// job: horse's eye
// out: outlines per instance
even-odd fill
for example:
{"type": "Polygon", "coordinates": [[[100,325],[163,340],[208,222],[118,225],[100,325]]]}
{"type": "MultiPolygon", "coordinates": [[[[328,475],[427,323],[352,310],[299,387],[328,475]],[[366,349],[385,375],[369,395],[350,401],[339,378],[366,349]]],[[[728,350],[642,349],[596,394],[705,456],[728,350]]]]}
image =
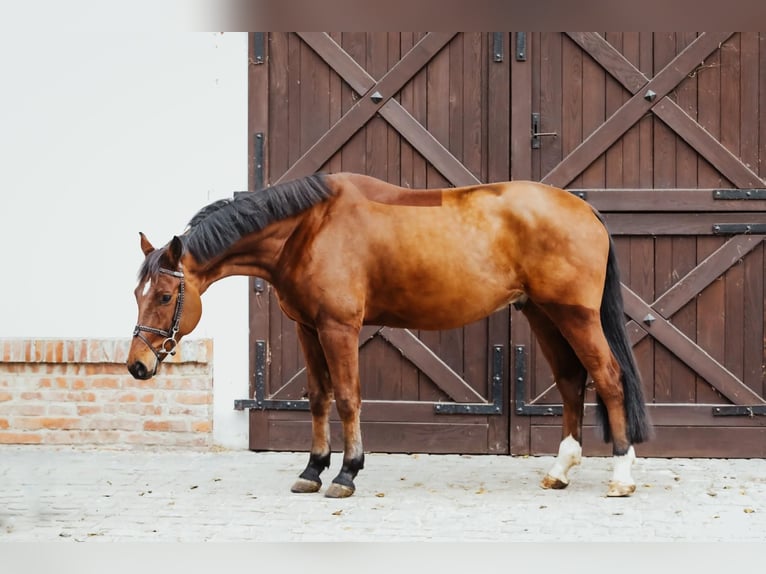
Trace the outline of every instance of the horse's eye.
{"type": "Polygon", "coordinates": [[[166,293],[161,296],[161,303],[166,304],[170,302],[172,298],[172,295],[168,293],[166,293]]]}

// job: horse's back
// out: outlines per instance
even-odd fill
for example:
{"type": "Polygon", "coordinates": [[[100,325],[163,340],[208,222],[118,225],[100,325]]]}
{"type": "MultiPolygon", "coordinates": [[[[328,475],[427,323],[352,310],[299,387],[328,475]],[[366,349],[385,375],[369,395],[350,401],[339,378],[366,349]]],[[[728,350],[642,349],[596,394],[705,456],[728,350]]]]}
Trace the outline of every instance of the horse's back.
{"type": "Polygon", "coordinates": [[[542,297],[550,295],[543,290],[558,289],[557,296],[584,275],[598,281],[598,271],[590,272],[590,252],[598,248],[605,230],[586,203],[568,192],[534,182],[518,181],[431,190],[410,190],[357,174],[334,174],[328,182],[336,191],[335,204],[323,220],[326,227],[315,240],[311,260],[318,266],[311,276],[328,275],[333,268],[337,284],[354,285],[356,294],[366,293],[366,321],[424,328],[446,328],[480,318],[503,305],[537,291],[542,297]],[[343,252],[343,269],[337,269],[327,262],[336,260],[338,252],[343,252]]]}

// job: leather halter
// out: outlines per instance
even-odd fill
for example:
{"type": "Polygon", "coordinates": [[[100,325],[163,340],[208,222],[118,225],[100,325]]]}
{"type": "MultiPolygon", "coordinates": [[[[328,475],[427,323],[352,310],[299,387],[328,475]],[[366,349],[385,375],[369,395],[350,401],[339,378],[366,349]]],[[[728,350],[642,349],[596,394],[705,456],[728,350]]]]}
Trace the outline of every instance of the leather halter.
{"type": "Polygon", "coordinates": [[[143,341],[154,354],[158,362],[163,360],[168,355],[175,355],[178,342],[176,338],[179,330],[181,315],[183,309],[184,295],[184,275],[182,271],[176,271],[164,268],[160,268],[158,272],[176,277],[180,279],[178,294],[171,326],[169,330],[165,330],[153,327],[137,324],[134,329],[133,333],[133,337],[137,337],[143,341]],[[146,332],[165,337],[159,348],[155,348],[141,332],[146,332]]]}

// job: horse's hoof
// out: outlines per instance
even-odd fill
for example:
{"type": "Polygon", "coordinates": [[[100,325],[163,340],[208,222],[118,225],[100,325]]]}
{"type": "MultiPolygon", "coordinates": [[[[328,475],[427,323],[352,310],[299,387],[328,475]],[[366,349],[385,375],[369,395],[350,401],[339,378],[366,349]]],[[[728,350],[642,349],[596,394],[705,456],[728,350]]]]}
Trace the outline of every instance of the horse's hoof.
{"type": "Polygon", "coordinates": [[[566,488],[568,486],[568,482],[565,482],[560,479],[551,476],[547,474],[542,480],[540,486],[545,489],[554,489],[558,490],[566,488]]]}
{"type": "Polygon", "coordinates": [[[291,492],[296,493],[314,493],[319,491],[321,487],[321,482],[313,481],[301,478],[298,478],[291,488],[291,492]]]}
{"type": "Polygon", "coordinates": [[[346,498],[351,496],[356,490],[352,487],[351,487],[336,483],[332,483],[325,493],[325,497],[330,498],[346,498]]]}
{"type": "Polygon", "coordinates": [[[613,480],[609,482],[609,489],[607,493],[607,497],[625,497],[629,496],[634,493],[636,489],[636,485],[633,483],[623,483],[613,480]]]}

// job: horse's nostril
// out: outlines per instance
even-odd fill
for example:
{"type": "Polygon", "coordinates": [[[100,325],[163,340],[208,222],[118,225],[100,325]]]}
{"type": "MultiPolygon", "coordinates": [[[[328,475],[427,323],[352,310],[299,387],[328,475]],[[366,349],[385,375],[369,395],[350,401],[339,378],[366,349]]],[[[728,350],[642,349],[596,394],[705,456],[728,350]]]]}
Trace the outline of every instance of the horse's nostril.
{"type": "Polygon", "coordinates": [[[145,365],[140,361],[136,361],[128,366],[129,372],[137,379],[148,379],[148,371],[145,365]]]}

